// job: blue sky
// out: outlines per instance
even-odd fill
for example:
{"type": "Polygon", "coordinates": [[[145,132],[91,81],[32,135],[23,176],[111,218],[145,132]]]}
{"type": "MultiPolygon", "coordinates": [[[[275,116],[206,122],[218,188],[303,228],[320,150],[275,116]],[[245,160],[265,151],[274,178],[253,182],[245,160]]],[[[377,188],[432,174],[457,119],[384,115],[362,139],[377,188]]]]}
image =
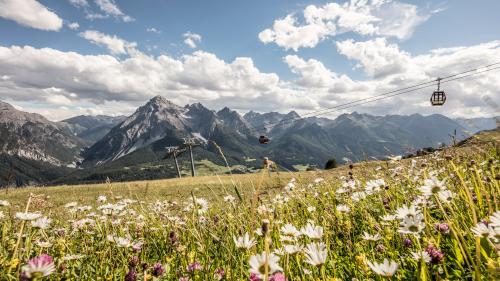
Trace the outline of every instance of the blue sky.
{"type": "MultiPolygon", "coordinates": [[[[127,114],[155,94],[162,94],[181,104],[199,101],[216,110],[226,105],[243,112],[249,110],[267,110],[308,112],[409,84],[430,78],[438,65],[453,72],[490,63],[499,52],[497,44],[500,36],[499,1],[388,1],[381,5],[379,0],[359,1],[355,15],[344,1],[253,1],[69,0],[0,0],[5,12],[0,12],[0,46],[4,48],[0,55],[0,76],[5,78],[0,84],[0,98],[26,110],[39,112],[55,120],[82,113],[127,114]],[[312,33],[301,34],[299,28],[308,25],[303,15],[305,9],[333,7],[332,3],[339,3],[335,11],[349,23],[360,14],[375,18],[367,22],[369,31],[356,30],[363,22],[342,26],[338,23],[333,29],[319,31],[313,43],[301,40],[312,33]],[[279,34],[266,43],[258,34],[269,28],[276,35],[281,31],[274,24],[288,16],[295,18],[295,24],[285,26],[298,34],[295,39],[282,37],[285,43],[279,43],[279,34]],[[112,66],[104,64],[102,73],[92,73],[68,68],[74,58],[73,66],[96,60],[99,55],[118,61],[112,66]],[[50,15],[26,21],[24,16],[34,10],[21,11],[20,1],[33,9],[45,9],[50,15]],[[162,77],[163,67],[171,68],[161,63],[161,57],[168,58],[175,67],[182,65],[182,74],[178,72],[162,77]],[[447,48],[446,55],[436,55],[434,68],[424,66],[432,49],[447,48]],[[120,73],[124,80],[119,84],[110,84],[99,76],[120,73]],[[77,76],[82,72],[96,76],[83,85],[77,76]],[[55,51],[51,62],[32,63],[48,56],[43,50],[55,51]],[[191,47],[184,42],[188,32],[196,36],[191,47]],[[249,58],[252,66],[235,64],[238,58],[249,58]],[[204,68],[221,70],[214,76],[198,70],[204,68]],[[143,64],[154,65],[159,73],[141,69],[143,64]],[[43,79],[34,77],[38,72],[54,72],[43,79]],[[64,61],[69,66],[49,65],[55,61],[64,61]],[[245,74],[241,77],[234,74],[241,66],[245,74]],[[377,50],[373,55],[359,49],[377,50]],[[79,55],[78,59],[69,56],[73,52],[79,55]],[[17,61],[7,58],[16,54],[17,61]],[[134,66],[123,67],[133,60],[134,66]],[[64,72],[72,72],[72,76],[64,76],[64,72]],[[457,47],[469,49],[456,52],[457,47]],[[24,49],[14,51],[14,45],[24,49]],[[132,82],[138,75],[144,78],[132,82]],[[397,14],[409,14],[402,18],[397,14]],[[155,84],[147,84],[158,78],[155,84]]],[[[442,112],[455,116],[483,116],[496,114],[494,108],[473,100],[478,85],[464,91],[462,85],[455,85],[462,93],[442,112]]],[[[422,104],[427,97],[409,99],[405,108],[386,102],[377,106],[359,107],[359,111],[382,115],[388,108],[392,113],[409,114],[416,112],[431,113],[439,112],[422,104]]],[[[316,12],[319,20],[308,26],[312,30],[325,29],[326,13],[316,12]]],[[[485,94],[498,101],[498,90],[492,87],[485,94]]]]}

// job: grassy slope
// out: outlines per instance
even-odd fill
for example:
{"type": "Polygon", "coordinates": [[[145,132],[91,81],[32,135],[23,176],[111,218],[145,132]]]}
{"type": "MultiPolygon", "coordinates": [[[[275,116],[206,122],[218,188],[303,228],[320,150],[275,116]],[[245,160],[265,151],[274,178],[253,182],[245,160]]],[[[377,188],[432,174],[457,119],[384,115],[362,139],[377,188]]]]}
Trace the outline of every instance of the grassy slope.
{"type": "MultiPolygon", "coordinates": [[[[2,199],[7,200],[21,208],[30,193],[38,195],[49,196],[52,210],[56,211],[69,201],[77,201],[81,204],[93,204],[98,195],[102,195],[133,198],[146,201],[160,199],[165,200],[184,199],[190,197],[192,193],[198,196],[212,199],[220,198],[228,194],[236,196],[232,182],[236,185],[243,196],[250,196],[257,186],[261,185],[263,190],[281,189],[293,176],[300,181],[306,182],[318,177],[322,177],[326,179],[337,179],[341,176],[347,176],[350,169],[346,166],[327,171],[282,172],[269,174],[263,173],[227,175],[225,169],[211,163],[202,163],[203,169],[199,172],[206,173],[221,174],[213,176],[201,176],[193,178],[185,176],[181,179],[173,179],[142,181],[78,185],[66,185],[46,187],[9,189],[3,189],[0,194],[2,199]]],[[[467,156],[482,151],[484,146],[492,144],[498,146],[500,142],[500,130],[484,132],[463,142],[456,148],[449,148],[450,153],[467,156]]],[[[374,173],[374,167],[385,166],[387,162],[382,161],[358,162],[351,171],[358,176],[363,177],[374,173]]],[[[409,163],[410,159],[405,159],[404,162],[409,163]]],[[[182,170],[184,175],[190,172],[182,170]]]]}

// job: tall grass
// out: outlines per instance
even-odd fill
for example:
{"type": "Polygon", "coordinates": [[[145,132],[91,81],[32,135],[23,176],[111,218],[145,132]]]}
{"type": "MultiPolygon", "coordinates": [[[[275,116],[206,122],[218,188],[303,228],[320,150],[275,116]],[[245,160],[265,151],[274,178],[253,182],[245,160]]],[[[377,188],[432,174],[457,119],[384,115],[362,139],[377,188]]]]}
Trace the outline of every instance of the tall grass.
{"type": "MultiPolygon", "coordinates": [[[[53,212],[51,202],[74,201],[68,198],[27,195],[22,209],[2,201],[1,214],[0,280],[31,279],[70,280],[286,280],[379,280],[390,278],[397,280],[494,280],[499,277],[500,249],[500,217],[499,152],[494,145],[472,154],[459,155],[452,151],[439,152],[431,156],[405,162],[394,161],[359,173],[357,166],[348,174],[334,178],[314,179],[299,176],[273,191],[263,193],[258,187],[240,195],[230,188],[210,189],[211,199],[206,201],[198,191],[181,199],[167,199],[158,194],[147,198],[118,196],[116,188],[103,189],[98,202],[97,194],[91,204],[76,202],[63,208],[64,212],[53,212]],[[46,267],[46,271],[36,271],[35,264],[46,267]]],[[[254,186],[260,186],[260,176],[254,186]]]]}

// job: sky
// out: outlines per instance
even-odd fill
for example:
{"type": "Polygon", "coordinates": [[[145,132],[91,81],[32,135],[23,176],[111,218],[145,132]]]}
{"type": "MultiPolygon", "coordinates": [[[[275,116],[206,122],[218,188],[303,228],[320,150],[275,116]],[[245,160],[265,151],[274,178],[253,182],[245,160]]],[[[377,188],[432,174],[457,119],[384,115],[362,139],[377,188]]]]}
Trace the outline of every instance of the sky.
{"type": "MultiPolygon", "coordinates": [[[[180,105],[199,102],[216,111],[226,106],[241,112],[296,111],[301,114],[329,108],[500,61],[500,18],[496,15],[500,8],[500,0],[407,1],[385,0],[317,1],[265,0],[241,1],[142,0],[0,0],[0,99],[25,111],[39,113],[54,121],[82,114],[129,115],[153,96],[161,95],[180,105]]],[[[483,117],[500,115],[500,69],[443,84],[448,99],[444,107],[432,107],[429,102],[434,86],[394,97],[327,113],[326,118],[353,111],[379,115],[392,114],[442,114],[452,117],[483,117]]]]}

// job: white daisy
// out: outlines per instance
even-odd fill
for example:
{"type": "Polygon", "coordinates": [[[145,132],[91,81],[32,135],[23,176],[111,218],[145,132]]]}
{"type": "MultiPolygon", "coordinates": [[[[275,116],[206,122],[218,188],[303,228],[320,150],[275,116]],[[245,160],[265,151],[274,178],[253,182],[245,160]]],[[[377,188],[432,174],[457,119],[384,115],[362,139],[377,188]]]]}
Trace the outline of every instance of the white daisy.
{"type": "Polygon", "coordinates": [[[235,201],[236,199],[235,197],[231,195],[228,195],[226,196],[222,199],[226,202],[227,202],[231,203],[235,201]]]}
{"type": "Polygon", "coordinates": [[[425,224],[423,216],[420,214],[417,215],[412,217],[407,217],[402,221],[400,225],[399,232],[405,234],[412,234],[419,237],[419,233],[425,228],[425,224]]]}
{"type": "Polygon", "coordinates": [[[10,203],[9,202],[4,200],[0,200],[0,207],[6,206],[10,206],[10,203]]]}
{"type": "Polygon", "coordinates": [[[500,211],[497,211],[490,216],[490,225],[494,227],[500,227],[500,211]]]}
{"type": "Polygon", "coordinates": [[[284,252],[288,254],[295,254],[301,251],[302,251],[302,247],[298,245],[284,245],[283,248],[284,252]]]}
{"type": "Polygon", "coordinates": [[[425,263],[429,263],[431,260],[431,258],[427,251],[420,251],[418,252],[412,252],[412,256],[414,260],[419,261],[424,261],[425,263]]]}
{"type": "Polygon", "coordinates": [[[381,235],[377,233],[378,234],[372,235],[366,232],[363,232],[363,236],[361,237],[365,240],[370,241],[377,241],[381,239],[381,235]]]}
{"type": "Polygon", "coordinates": [[[284,270],[278,265],[280,257],[272,253],[268,254],[265,251],[260,254],[252,255],[249,260],[250,270],[249,268],[249,272],[255,274],[258,278],[263,279],[265,278],[266,268],[269,275],[271,275],[276,272],[284,270]],[[267,263],[267,268],[265,267],[267,263]]]}
{"type": "Polygon", "coordinates": [[[240,237],[233,236],[233,240],[237,248],[241,248],[248,249],[252,248],[256,243],[256,242],[252,237],[251,239],[248,233],[245,233],[244,236],[240,237]]]}
{"type": "Polygon", "coordinates": [[[326,245],[322,242],[318,243],[314,242],[307,245],[306,246],[304,253],[306,257],[305,262],[314,266],[318,266],[323,264],[325,263],[327,258],[327,254],[326,245]]]}
{"type": "Polygon", "coordinates": [[[377,263],[375,262],[373,263],[369,261],[367,263],[368,265],[376,274],[384,276],[393,276],[398,268],[398,264],[391,260],[390,262],[388,259],[384,259],[383,263],[377,263]]]}
{"type": "Polygon", "coordinates": [[[456,194],[449,190],[443,190],[438,192],[438,196],[441,201],[446,203],[450,203],[452,200],[456,195],[456,194]]]}
{"type": "Polygon", "coordinates": [[[26,212],[26,213],[21,212],[17,212],[15,216],[17,219],[21,220],[30,221],[35,220],[41,217],[41,214],[37,213],[30,213],[26,212]]]}
{"type": "Polygon", "coordinates": [[[311,239],[321,239],[323,235],[323,228],[320,226],[316,226],[309,222],[306,226],[302,227],[300,231],[301,231],[303,235],[307,236],[311,239]]]}
{"type": "Polygon", "coordinates": [[[46,229],[49,228],[52,221],[51,219],[45,217],[41,217],[37,219],[36,220],[31,222],[31,225],[36,228],[42,229],[46,229]]]}
{"type": "Polygon", "coordinates": [[[282,226],[280,230],[282,235],[295,237],[299,237],[301,234],[301,233],[296,227],[291,224],[284,224],[286,225],[282,226]]]}
{"type": "Polygon", "coordinates": [[[41,256],[33,258],[27,262],[29,263],[21,268],[24,276],[31,279],[36,277],[38,278],[48,276],[55,272],[55,266],[52,257],[45,254],[42,254],[41,256]]]}
{"type": "Polygon", "coordinates": [[[419,189],[422,193],[422,194],[426,196],[430,196],[444,190],[446,190],[445,184],[445,180],[441,181],[434,176],[433,176],[429,179],[424,180],[424,185],[422,185],[419,189]]]}
{"type": "Polygon", "coordinates": [[[337,211],[342,213],[346,213],[350,212],[350,207],[346,205],[340,204],[341,205],[337,205],[336,208],[337,211]]]}
{"type": "Polygon", "coordinates": [[[104,195],[100,195],[99,197],[98,195],[97,201],[101,203],[103,203],[107,201],[107,197],[104,195]]]}
{"type": "Polygon", "coordinates": [[[486,238],[489,237],[490,233],[490,230],[491,226],[488,226],[481,222],[481,223],[476,224],[476,226],[472,228],[471,227],[471,231],[475,234],[476,237],[482,237],[486,238]]]}

